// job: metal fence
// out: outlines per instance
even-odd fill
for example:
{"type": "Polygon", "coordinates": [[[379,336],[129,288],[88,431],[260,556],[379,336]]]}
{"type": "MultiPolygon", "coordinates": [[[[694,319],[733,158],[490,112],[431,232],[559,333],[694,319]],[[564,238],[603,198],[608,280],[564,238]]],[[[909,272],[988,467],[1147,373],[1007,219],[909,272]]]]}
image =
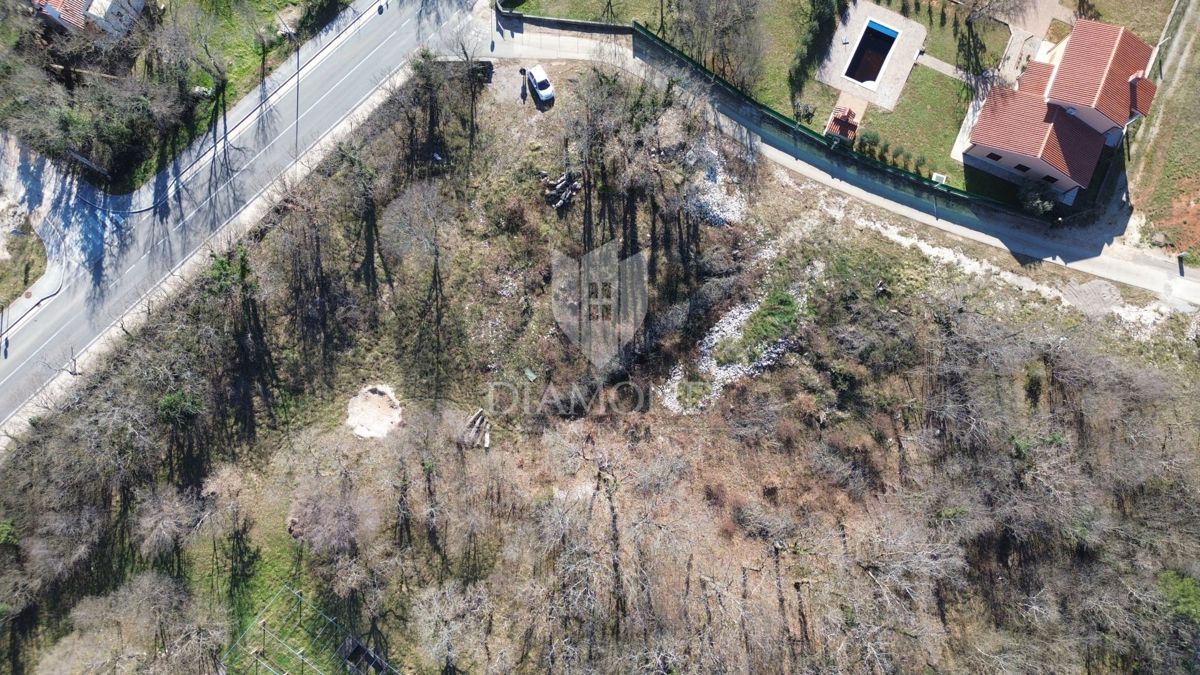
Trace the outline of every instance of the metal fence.
{"type": "Polygon", "coordinates": [[[284,585],[267,603],[226,651],[221,661],[226,673],[254,675],[400,675],[398,671],[372,650],[363,645],[356,636],[290,586],[284,585]]]}
{"type": "Polygon", "coordinates": [[[972,211],[978,206],[1022,219],[1039,220],[1008,203],[981,194],[946,185],[857,151],[848,144],[809,128],[753,98],[637,21],[628,24],[555,18],[525,14],[503,6],[503,0],[496,0],[495,8],[502,16],[559,29],[589,32],[632,32],[635,56],[649,52],[672,61],[690,74],[694,81],[706,82],[735,107],[752,112],[751,120],[745,115],[730,115],[752,125],[764,142],[796,158],[876,194],[940,218],[957,206],[972,211]]]}
{"type": "Polygon", "coordinates": [[[905,204],[937,215],[945,207],[939,200],[946,199],[977,206],[983,206],[1023,218],[1032,217],[1013,208],[1011,204],[980,194],[945,185],[856,151],[846,143],[811,129],[747,95],[735,86],[635,21],[633,27],[635,54],[649,50],[673,60],[692,72],[698,79],[711,84],[717,92],[744,110],[753,111],[755,118],[749,121],[754,123],[763,141],[805,162],[834,173],[840,174],[864,188],[905,204]]]}

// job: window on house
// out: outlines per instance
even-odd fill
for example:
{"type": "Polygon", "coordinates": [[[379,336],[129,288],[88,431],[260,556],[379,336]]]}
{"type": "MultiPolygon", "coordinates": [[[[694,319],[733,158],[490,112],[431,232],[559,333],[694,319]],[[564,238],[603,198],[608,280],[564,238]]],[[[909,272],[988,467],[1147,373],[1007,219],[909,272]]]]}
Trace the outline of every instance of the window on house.
{"type": "Polygon", "coordinates": [[[1002,156],[996,153],[988,153],[986,157],[990,160],[995,161],[1000,161],[1002,158],[1002,156]]]}
{"type": "Polygon", "coordinates": [[[1048,175],[1042,177],[1043,181],[1049,184],[1055,184],[1058,180],[1056,177],[1048,175]]]}
{"type": "Polygon", "coordinates": [[[1031,168],[1023,164],[1018,163],[1014,168],[1019,171],[1024,172],[1028,172],[1031,168]]]}

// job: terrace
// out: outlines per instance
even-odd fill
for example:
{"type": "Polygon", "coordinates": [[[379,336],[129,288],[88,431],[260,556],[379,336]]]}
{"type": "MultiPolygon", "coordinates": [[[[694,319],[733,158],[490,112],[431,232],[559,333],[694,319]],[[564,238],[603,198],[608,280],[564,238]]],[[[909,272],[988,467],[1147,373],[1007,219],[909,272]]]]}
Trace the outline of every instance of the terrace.
{"type": "Polygon", "coordinates": [[[928,32],[924,25],[873,3],[862,2],[852,5],[836,32],[827,58],[817,70],[816,80],[841,91],[888,110],[895,108],[910,72],[920,53],[928,32]]]}

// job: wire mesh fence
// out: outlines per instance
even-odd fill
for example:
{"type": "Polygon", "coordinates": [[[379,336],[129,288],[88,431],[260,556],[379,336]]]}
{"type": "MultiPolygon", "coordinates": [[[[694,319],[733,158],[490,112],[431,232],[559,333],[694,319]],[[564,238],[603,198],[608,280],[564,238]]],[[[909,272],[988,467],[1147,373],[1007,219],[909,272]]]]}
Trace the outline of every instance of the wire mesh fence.
{"type": "Polygon", "coordinates": [[[367,647],[352,633],[293,588],[285,585],[277,592],[227,650],[222,660],[227,673],[262,675],[400,675],[398,671],[372,650],[367,647]]]}

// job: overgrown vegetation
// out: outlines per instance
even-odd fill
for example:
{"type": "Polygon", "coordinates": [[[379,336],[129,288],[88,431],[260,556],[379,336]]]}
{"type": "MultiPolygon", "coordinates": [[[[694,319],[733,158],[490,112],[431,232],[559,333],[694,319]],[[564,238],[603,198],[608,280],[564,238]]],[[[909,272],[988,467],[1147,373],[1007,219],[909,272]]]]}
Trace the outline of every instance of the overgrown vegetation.
{"type": "Polygon", "coordinates": [[[0,307],[6,307],[40,277],[46,268],[47,260],[45,246],[26,219],[17,227],[0,235],[4,237],[3,246],[7,254],[7,259],[0,260],[0,307]]]}
{"type": "MultiPolygon", "coordinates": [[[[386,659],[419,672],[714,672],[1075,671],[1100,663],[1117,670],[1172,671],[1195,665],[1197,633],[1185,610],[1194,589],[1170,574],[1192,574],[1200,545],[1194,355],[1171,333],[1142,348],[985,280],[964,278],[822,214],[820,189],[794,192],[703,125],[686,90],[659,90],[608,71],[553,71],[556,81],[573,83],[545,115],[520,106],[507,91],[474,99],[468,67],[422,55],[410,81],[301,185],[284,186],[277,206],[240,246],[217,255],[185,292],[153,313],[76,391],[10,447],[0,471],[0,534],[10,522],[10,544],[0,540],[0,585],[7,605],[5,662],[61,672],[132,669],[211,673],[222,650],[286,582],[386,659]],[[591,369],[555,322],[549,273],[553,249],[576,257],[610,241],[647,256],[650,309],[643,330],[606,368],[591,369]],[[633,395],[689,367],[699,342],[726,311],[758,298],[772,289],[740,335],[750,345],[790,337],[774,365],[731,384],[717,402],[682,418],[633,395]],[[372,382],[393,382],[404,397],[404,424],[385,439],[356,439],[341,425],[347,395],[372,382]],[[535,371],[530,407],[490,412],[491,447],[465,441],[464,428],[494,383],[526,387],[535,371]],[[716,221],[704,206],[733,192],[761,197],[745,218],[716,221]],[[555,209],[542,181],[568,169],[580,184],[572,202],[555,209]]],[[[294,645],[321,663],[336,658],[300,635],[294,645]]],[[[517,65],[501,63],[495,81],[516,81],[517,65]]]]}
{"type": "MultiPolygon", "coordinates": [[[[37,20],[26,0],[2,0],[0,16],[9,37],[0,48],[0,125],[43,155],[71,161],[90,177],[114,191],[129,191],[162,168],[226,110],[226,106],[253,88],[295,45],[278,33],[278,16],[291,6],[284,0],[239,0],[216,3],[181,1],[160,6],[151,1],[127,34],[116,38],[99,31],[62,32],[47,27],[37,20]]],[[[312,35],[342,6],[338,1],[314,0],[303,5],[295,23],[301,39],[312,35]]]]}

